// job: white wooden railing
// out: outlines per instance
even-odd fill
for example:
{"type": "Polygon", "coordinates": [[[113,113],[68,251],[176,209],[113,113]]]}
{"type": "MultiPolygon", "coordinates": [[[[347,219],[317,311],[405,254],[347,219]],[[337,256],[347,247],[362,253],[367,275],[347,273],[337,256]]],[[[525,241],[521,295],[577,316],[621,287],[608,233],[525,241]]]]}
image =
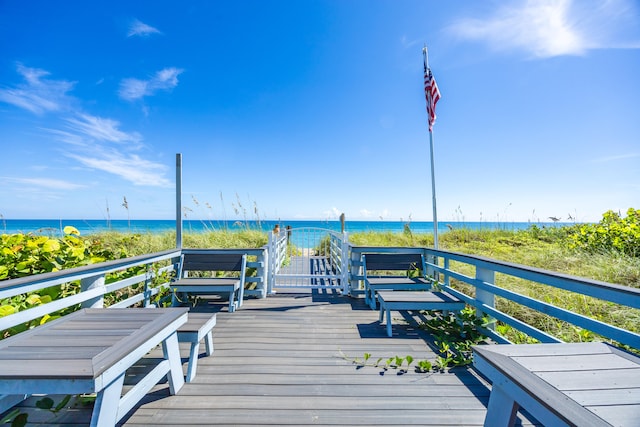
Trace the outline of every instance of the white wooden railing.
{"type": "MultiPolygon", "coordinates": [[[[640,334],[575,312],[543,300],[511,291],[497,283],[496,276],[506,276],[599,299],[607,303],[632,308],[631,312],[640,317],[640,289],[587,279],[482,257],[426,248],[373,247],[351,246],[346,239],[331,238],[331,262],[340,267],[339,273],[344,279],[344,292],[356,297],[362,290],[361,256],[365,253],[386,253],[401,252],[421,253],[426,257],[429,274],[440,282],[445,289],[477,309],[479,315],[485,314],[506,324],[541,342],[561,342],[561,339],[539,329],[500,310],[496,305],[496,298],[502,298],[628,346],[640,349],[640,334]],[[469,285],[474,292],[465,293],[460,284],[469,285]]],[[[75,305],[85,307],[103,307],[106,295],[136,284],[143,284],[135,293],[123,300],[113,303],[109,307],[128,307],[137,304],[148,307],[159,292],[171,285],[169,280],[155,280],[161,273],[173,271],[182,253],[188,253],[189,249],[165,251],[50,273],[9,280],[0,281],[0,300],[79,280],[81,292],[14,313],[0,318],[0,332],[75,305]],[[107,274],[136,266],[145,266],[145,273],[107,284],[105,278],[107,274]]],[[[255,249],[230,249],[248,254],[252,259],[247,265],[257,270],[247,281],[256,283],[254,289],[245,291],[245,295],[264,297],[268,293],[267,280],[273,269],[273,264],[282,260],[269,258],[267,246],[255,249]]],[[[489,336],[499,342],[509,342],[494,329],[487,329],[489,336]]],[[[211,253],[231,251],[211,249],[211,253]]],[[[286,249],[286,244],[277,246],[286,249]]]]}
{"type": "MultiPolygon", "coordinates": [[[[636,349],[640,349],[640,334],[569,310],[539,299],[517,293],[500,286],[496,283],[496,274],[575,293],[592,297],[610,303],[614,307],[618,305],[631,308],[637,319],[640,314],[640,298],[640,289],[568,275],[482,257],[426,248],[372,247],[352,246],[351,251],[351,292],[356,295],[362,288],[361,255],[365,253],[422,253],[427,261],[428,273],[442,284],[443,289],[453,294],[475,308],[479,317],[485,314],[510,326],[541,342],[562,342],[561,339],[539,329],[496,308],[496,298],[500,297],[523,306],[636,349]],[[471,286],[474,291],[475,297],[464,293],[459,283],[471,286]],[[466,274],[459,270],[466,270],[466,274]],[[474,272],[471,276],[468,271],[474,272]]],[[[484,332],[498,342],[505,343],[510,342],[493,328],[489,328],[484,332]]]]}

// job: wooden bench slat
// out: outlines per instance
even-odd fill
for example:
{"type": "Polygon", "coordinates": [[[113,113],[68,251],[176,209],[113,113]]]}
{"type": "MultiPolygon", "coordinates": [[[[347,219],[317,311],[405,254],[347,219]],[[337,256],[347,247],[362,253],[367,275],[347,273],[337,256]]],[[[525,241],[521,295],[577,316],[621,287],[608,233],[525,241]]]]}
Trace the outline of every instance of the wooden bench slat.
{"type": "Polygon", "coordinates": [[[229,295],[229,311],[233,312],[242,305],[244,293],[246,269],[246,254],[240,253],[232,254],[208,253],[184,253],[181,258],[178,268],[178,277],[169,285],[173,292],[172,305],[178,305],[181,299],[177,294],[214,295],[229,295]],[[189,271],[212,272],[240,272],[240,277],[188,277],[189,271]]]}
{"type": "Polygon", "coordinates": [[[440,291],[435,292],[425,291],[378,291],[377,295],[380,305],[380,311],[379,320],[382,324],[386,316],[386,326],[388,337],[392,336],[391,310],[403,311],[420,310],[460,311],[466,306],[465,302],[446,292],[440,291]]]}
{"type": "Polygon", "coordinates": [[[84,359],[75,359],[67,357],[66,359],[56,360],[55,363],[36,363],[26,362],[22,358],[14,359],[6,359],[2,360],[0,371],[0,380],[5,379],[26,378],[66,378],[71,377],[79,379],[93,379],[93,368],[90,360],[84,359]]]}
{"type": "MultiPolygon", "coordinates": [[[[11,347],[3,350],[0,354],[0,360],[20,360],[29,361],[65,359],[69,358],[71,354],[79,358],[90,358],[110,347],[105,345],[97,346],[84,346],[76,345],[72,346],[68,346],[61,346],[41,347],[38,349],[32,346],[11,347]]],[[[25,366],[25,371],[28,371],[28,366],[25,366]]]]}
{"type": "Polygon", "coordinates": [[[629,360],[621,358],[614,354],[610,353],[605,353],[601,354],[577,355],[560,355],[529,357],[521,357],[515,356],[511,358],[534,372],[559,371],[570,368],[575,371],[584,370],[596,371],[597,370],[605,370],[629,368],[633,369],[638,368],[637,364],[629,360]]]}
{"type": "Polygon", "coordinates": [[[503,420],[505,413],[514,413],[520,405],[544,424],[555,425],[562,423],[571,426],[597,426],[628,425],[629,420],[638,420],[640,415],[640,358],[603,343],[577,343],[573,344],[550,344],[474,346],[474,365],[494,383],[492,390],[485,425],[514,425],[511,419],[503,420]]]}
{"type": "Polygon", "coordinates": [[[419,253],[364,253],[362,257],[363,272],[365,291],[365,301],[374,311],[377,307],[377,292],[384,290],[402,291],[423,290],[430,290],[432,286],[432,281],[426,277],[426,265],[423,254],[419,253]],[[415,277],[409,277],[408,271],[420,270],[421,276],[415,277]],[[389,275],[388,271],[402,271],[404,275],[389,275]],[[384,271],[385,275],[379,273],[384,271]]]}

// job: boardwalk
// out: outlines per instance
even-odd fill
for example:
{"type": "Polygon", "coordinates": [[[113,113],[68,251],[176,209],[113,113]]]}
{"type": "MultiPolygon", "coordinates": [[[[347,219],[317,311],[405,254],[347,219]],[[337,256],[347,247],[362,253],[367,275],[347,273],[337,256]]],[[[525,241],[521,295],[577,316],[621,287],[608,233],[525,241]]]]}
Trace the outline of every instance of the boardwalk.
{"type": "MultiPolygon", "coordinates": [[[[435,359],[435,355],[422,335],[409,325],[394,327],[394,338],[387,338],[384,327],[377,323],[378,313],[370,310],[362,300],[342,296],[332,291],[306,289],[292,294],[286,290],[265,299],[248,299],[240,310],[230,314],[224,309],[218,313],[218,323],[214,330],[215,351],[212,357],[200,359],[197,376],[193,382],[185,385],[176,396],[169,396],[167,384],[158,386],[124,421],[123,425],[183,426],[188,425],[230,426],[269,425],[380,425],[481,426],[485,416],[490,388],[472,369],[461,369],[446,373],[421,374],[411,371],[401,375],[397,371],[371,367],[357,368],[349,358],[362,358],[364,353],[372,353],[371,360],[410,355],[417,359],[435,359]]],[[[77,410],[57,414],[55,421],[61,425],[87,422],[89,413],[77,410]]],[[[212,303],[198,306],[199,310],[218,310],[224,303],[212,303]]],[[[30,416],[30,421],[36,421],[44,411],[30,416]]],[[[184,359],[189,353],[185,346],[182,350],[184,359]]]]}

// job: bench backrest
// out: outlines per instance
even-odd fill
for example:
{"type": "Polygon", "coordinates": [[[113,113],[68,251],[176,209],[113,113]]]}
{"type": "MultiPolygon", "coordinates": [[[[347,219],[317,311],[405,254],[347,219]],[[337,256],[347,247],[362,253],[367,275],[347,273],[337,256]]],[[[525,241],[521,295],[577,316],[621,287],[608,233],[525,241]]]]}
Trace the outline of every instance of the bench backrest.
{"type": "Polygon", "coordinates": [[[182,260],[181,267],[181,271],[183,274],[187,271],[242,271],[246,263],[246,254],[184,254],[182,260]]]}
{"type": "Polygon", "coordinates": [[[426,274],[426,267],[423,255],[415,253],[392,253],[378,254],[373,253],[362,255],[365,276],[367,272],[376,271],[408,271],[417,269],[421,271],[423,275],[426,274]]]}

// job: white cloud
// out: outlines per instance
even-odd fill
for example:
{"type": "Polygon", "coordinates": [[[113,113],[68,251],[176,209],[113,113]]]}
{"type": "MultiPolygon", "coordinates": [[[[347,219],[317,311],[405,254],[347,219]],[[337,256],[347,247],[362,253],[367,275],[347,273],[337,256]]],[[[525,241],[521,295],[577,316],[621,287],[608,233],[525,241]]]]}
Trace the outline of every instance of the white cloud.
{"type": "Polygon", "coordinates": [[[57,190],[72,190],[85,187],[84,185],[77,184],[62,180],[47,178],[3,178],[4,181],[16,183],[20,184],[24,184],[43,188],[57,190]]]}
{"type": "MultiPolygon", "coordinates": [[[[139,155],[131,154],[132,150],[139,150],[142,146],[142,136],[137,132],[127,132],[120,129],[121,125],[117,120],[96,116],[83,112],[78,106],[78,100],[66,94],[74,87],[74,82],[47,79],[50,73],[44,70],[18,65],[17,70],[26,83],[7,89],[0,89],[0,100],[17,106],[36,114],[51,112],[64,113],[57,118],[66,122],[66,129],[43,128],[58,140],[64,142],[69,149],[63,154],[78,161],[84,166],[109,172],[137,185],[168,187],[174,185],[165,178],[166,169],[164,165],[143,159],[139,155]]],[[[177,76],[183,71],[172,68],[159,71],[147,84],[147,94],[160,89],[168,89],[177,85],[177,76]]],[[[83,186],[56,179],[25,178],[12,180],[12,182],[52,190],[72,190],[83,186]]]]}
{"type": "MultiPolygon", "coordinates": [[[[87,114],[81,114],[76,118],[71,118],[67,119],[71,129],[75,131],[90,137],[98,141],[112,142],[122,144],[126,143],[129,144],[133,143],[136,147],[141,143],[142,139],[139,133],[135,132],[128,133],[119,130],[120,123],[115,120],[94,116],[87,114]]],[[[58,132],[63,135],[65,132],[58,132]]],[[[66,135],[74,135],[68,133],[66,135]]]]}
{"type": "Polygon", "coordinates": [[[45,78],[51,73],[44,70],[26,67],[21,64],[17,64],[17,71],[24,79],[26,83],[20,84],[12,88],[0,89],[0,101],[8,103],[24,109],[36,114],[40,115],[46,112],[50,112],[62,110],[70,106],[73,99],[66,94],[71,90],[76,83],[63,80],[50,80],[45,78]]]}
{"type": "Polygon", "coordinates": [[[147,37],[153,34],[163,34],[159,30],[140,21],[136,19],[131,24],[128,31],[127,36],[129,37],[136,36],[147,37]]]}
{"type": "Polygon", "coordinates": [[[76,118],[67,118],[69,130],[48,130],[60,140],[74,147],[72,151],[64,152],[64,155],[79,162],[82,166],[107,172],[117,176],[136,185],[168,187],[174,185],[165,178],[167,166],[141,158],[138,154],[132,154],[131,151],[139,149],[142,145],[142,136],[136,132],[125,132],[120,129],[120,123],[115,120],[80,113],[76,118]]]}
{"type": "Polygon", "coordinates": [[[640,33],[637,29],[640,22],[637,5],[628,0],[525,0],[503,6],[496,11],[494,15],[485,19],[468,18],[459,20],[449,27],[448,31],[463,39],[485,41],[493,50],[504,51],[524,51],[535,59],[565,55],[583,55],[590,49],[613,48],[640,48],[640,33]]]}
{"type": "Polygon", "coordinates": [[[132,154],[127,155],[113,150],[109,151],[97,150],[88,155],[84,155],[72,153],[67,153],[67,156],[78,161],[83,165],[87,167],[104,171],[118,176],[136,185],[146,186],[167,187],[172,187],[174,184],[165,178],[166,166],[161,164],[142,159],[138,155],[132,154]]]}
{"type": "Polygon", "coordinates": [[[170,90],[178,85],[178,77],[184,70],[173,67],[160,70],[148,80],[142,80],[134,78],[127,78],[122,80],[120,84],[119,94],[120,98],[130,101],[138,100],[146,96],[150,96],[161,90],[170,90]]]}

